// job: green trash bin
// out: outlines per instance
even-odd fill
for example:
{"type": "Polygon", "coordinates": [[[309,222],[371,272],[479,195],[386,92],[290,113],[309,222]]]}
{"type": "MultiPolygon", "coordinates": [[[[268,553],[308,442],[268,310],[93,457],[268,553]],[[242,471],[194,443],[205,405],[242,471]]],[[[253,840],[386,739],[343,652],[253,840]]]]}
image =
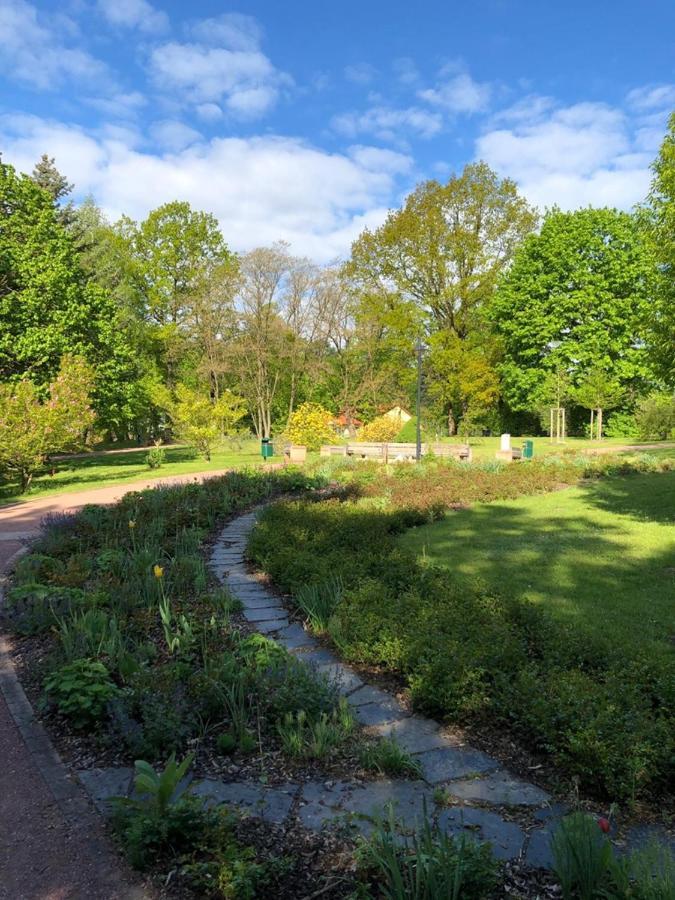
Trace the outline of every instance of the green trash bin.
{"type": "Polygon", "coordinates": [[[274,454],[274,448],[269,438],[263,438],[261,441],[261,456],[265,459],[271,458],[274,454]]]}
{"type": "Polygon", "coordinates": [[[522,453],[522,459],[532,459],[534,455],[534,446],[532,440],[526,440],[523,442],[522,453]]]}

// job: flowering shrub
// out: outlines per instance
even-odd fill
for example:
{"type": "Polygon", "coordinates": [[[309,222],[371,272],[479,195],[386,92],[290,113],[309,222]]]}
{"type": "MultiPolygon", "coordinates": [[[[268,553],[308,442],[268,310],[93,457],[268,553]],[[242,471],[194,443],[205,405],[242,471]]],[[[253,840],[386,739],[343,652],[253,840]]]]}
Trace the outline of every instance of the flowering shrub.
{"type": "Polygon", "coordinates": [[[393,441],[398,434],[401,428],[401,423],[400,419],[386,416],[380,416],[370,422],[361,428],[358,434],[358,440],[366,442],[386,442],[393,441]]]}
{"type": "Polygon", "coordinates": [[[335,437],[331,427],[332,414],[319,404],[307,402],[298,407],[291,416],[285,434],[292,443],[306,446],[309,450],[317,450],[321,445],[330,441],[335,437]]]}

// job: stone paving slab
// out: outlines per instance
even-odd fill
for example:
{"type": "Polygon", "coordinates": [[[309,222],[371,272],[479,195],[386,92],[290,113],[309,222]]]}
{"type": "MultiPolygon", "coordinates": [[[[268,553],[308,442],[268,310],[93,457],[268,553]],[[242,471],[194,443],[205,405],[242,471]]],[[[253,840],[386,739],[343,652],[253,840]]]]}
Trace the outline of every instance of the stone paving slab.
{"type": "Polygon", "coordinates": [[[433,721],[412,715],[408,718],[397,722],[389,722],[374,726],[369,730],[374,734],[380,737],[392,737],[403,749],[412,754],[416,754],[430,750],[444,748],[449,746],[449,741],[439,731],[439,724],[433,721]]]}
{"type": "Polygon", "coordinates": [[[280,632],[276,640],[290,651],[299,649],[316,647],[317,643],[315,639],[299,625],[293,624],[287,628],[280,632]]]}
{"type": "Polygon", "coordinates": [[[272,634],[277,632],[282,629],[284,629],[290,625],[289,619],[285,617],[264,622],[256,622],[255,625],[258,631],[263,634],[272,634]]]}
{"type": "Polygon", "coordinates": [[[253,623],[260,622],[265,622],[273,620],[280,620],[286,618],[284,610],[277,606],[269,606],[261,609],[251,608],[245,608],[243,614],[248,621],[253,623]]]}
{"type": "Polygon", "coordinates": [[[500,816],[493,812],[479,808],[467,807],[462,807],[445,810],[438,816],[438,826],[441,830],[454,836],[465,834],[471,835],[479,840],[490,842],[495,857],[505,860],[519,857],[522,851],[525,838],[523,830],[514,823],[506,821],[500,816]]]}
{"type": "Polygon", "coordinates": [[[322,665],[317,667],[318,672],[328,677],[329,681],[337,686],[341,694],[348,695],[363,685],[362,680],[353,671],[338,662],[337,664],[322,665]]]}
{"type": "Polygon", "coordinates": [[[476,800],[501,805],[516,805],[539,806],[550,801],[550,794],[530,783],[514,778],[503,770],[482,778],[454,782],[448,786],[448,790],[452,795],[465,800],[476,800]]]}
{"type": "MultiPolygon", "coordinates": [[[[481,751],[449,747],[426,751],[415,755],[416,761],[420,764],[424,778],[431,784],[438,784],[454,779],[489,771],[497,768],[499,764],[496,760],[481,751]]],[[[455,795],[466,799],[463,794],[456,793],[455,786],[457,782],[453,782],[447,789],[455,795]]],[[[466,785],[475,783],[468,780],[459,784],[466,785]]],[[[476,784],[482,781],[477,779],[476,784]]]]}
{"type": "MultiPolygon", "coordinates": [[[[390,697],[388,701],[384,701],[376,703],[372,703],[356,706],[354,712],[356,718],[363,726],[374,726],[386,723],[399,723],[410,715],[395,698],[390,697]]],[[[354,695],[347,698],[349,703],[354,695]]]]}
{"type": "Polygon", "coordinates": [[[350,787],[348,783],[339,781],[331,784],[315,783],[310,783],[303,785],[300,795],[300,804],[298,808],[298,818],[305,827],[314,830],[319,830],[328,823],[333,822],[343,814],[340,805],[346,792],[350,787]]]}
{"type": "Polygon", "coordinates": [[[133,781],[134,771],[131,767],[106,767],[79,770],[77,774],[80,782],[90,796],[96,807],[103,815],[108,815],[111,811],[111,799],[115,797],[127,797],[131,790],[133,781]]]}
{"type": "Polygon", "coordinates": [[[255,782],[225,782],[214,779],[204,779],[193,786],[191,793],[195,796],[204,797],[209,805],[225,804],[248,812],[267,821],[278,824],[283,822],[289,814],[299,789],[297,785],[284,785],[280,787],[267,787],[255,782]]]}
{"type": "MultiPolygon", "coordinates": [[[[412,830],[423,819],[425,800],[429,812],[433,811],[433,794],[423,781],[415,780],[379,780],[352,789],[346,792],[340,803],[340,808],[353,816],[362,816],[389,819],[389,807],[392,806],[397,824],[405,830],[412,830]]],[[[373,825],[369,824],[360,830],[369,831],[373,825]]]]}

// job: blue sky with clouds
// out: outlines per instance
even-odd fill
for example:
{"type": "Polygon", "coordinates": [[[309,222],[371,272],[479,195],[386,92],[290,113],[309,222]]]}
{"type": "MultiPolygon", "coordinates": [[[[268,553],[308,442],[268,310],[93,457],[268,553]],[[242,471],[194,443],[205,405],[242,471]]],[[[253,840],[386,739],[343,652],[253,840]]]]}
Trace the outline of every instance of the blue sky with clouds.
{"type": "Polygon", "coordinates": [[[515,178],[532,203],[573,208],[590,203],[628,208],[643,197],[649,184],[649,167],[675,104],[675,0],[474,0],[470,2],[346,0],[334,5],[305,0],[256,0],[237,7],[211,0],[61,0],[0,0],[0,146],[4,159],[26,171],[46,151],[77,186],[78,197],[91,192],[112,219],[124,212],[138,219],[162,202],[178,197],[217,214],[228,242],[238,250],[284,238],[297,251],[322,261],[344,255],[363,226],[376,226],[421,178],[442,178],[481,157],[501,174],[515,178]]]}

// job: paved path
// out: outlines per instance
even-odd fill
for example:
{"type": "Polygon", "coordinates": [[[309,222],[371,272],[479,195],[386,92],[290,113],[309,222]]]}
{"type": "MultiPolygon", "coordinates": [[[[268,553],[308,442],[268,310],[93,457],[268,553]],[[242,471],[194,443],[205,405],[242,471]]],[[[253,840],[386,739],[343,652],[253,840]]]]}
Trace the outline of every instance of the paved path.
{"type": "MultiPolygon", "coordinates": [[[[149,896],[135,882],[105,836],[100,819],[92,812],[84,793],[73,782],[38,723],[13,670],[7,641],[0,636],[0,856],[0,900],[127,900],[149,896]]],[[[23,548],[25,540],[36,534],[44,517],[51,513],[75,511],[89,503],[112,504],[130,491],[166,484],[183,483],[226,474],[227,470],[121,484],[99,489],[38,499],[0,508],[0,573],[23,548]]]]}

